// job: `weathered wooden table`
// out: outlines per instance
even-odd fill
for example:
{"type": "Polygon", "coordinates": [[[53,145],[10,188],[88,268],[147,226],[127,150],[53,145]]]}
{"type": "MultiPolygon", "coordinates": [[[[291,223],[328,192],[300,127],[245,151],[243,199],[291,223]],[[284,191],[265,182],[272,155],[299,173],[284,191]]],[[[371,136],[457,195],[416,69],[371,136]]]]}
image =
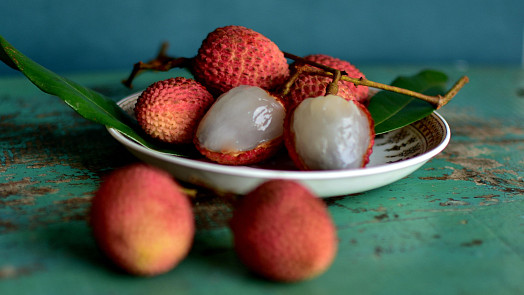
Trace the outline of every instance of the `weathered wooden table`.
{"type": "MultiPolygon", "coordinates": [[[[388,186],[360,194],[326,199],[337,227],[340,243],[338,254],[331,268],[323,275],[313,280],[295,284],[280,284],[256,278],[240,263],[232,249],[230,233],[226,225],[231,213],[231,204],[208,192],[199,192],[194,202],[198,228],[192,252],[178,267],[166,274],[152,278],[138,278],[127,275],[114,268],[97,249],[86,220],[86,211],[102,177],[114,169],[137,161],[100,126],[79,116],[59,99],[41,92],[21,75],[0,78],[0,294],[354,294],[524,294],[524,69],[508,67],[475,67],[467,68],[432,66],[449,74],[451,81],[465,74],[472,80],[452,102],[439,111],[449,123],[452,133],[451,143],[442,153],[411,175],[388,186]]],[[[69,75],[71,79],[118,99],[132,92],[119,84],[127,71],[69,75]]],[[[371,80],[388,83],[399,74],[412,75],[423,68],[417,67],[362,66],[363,70],[371,80]]],[[[140,89],[157,80],[167,76],[163,73],[146,75],[137,80],[135,89],[140,89]]]]}

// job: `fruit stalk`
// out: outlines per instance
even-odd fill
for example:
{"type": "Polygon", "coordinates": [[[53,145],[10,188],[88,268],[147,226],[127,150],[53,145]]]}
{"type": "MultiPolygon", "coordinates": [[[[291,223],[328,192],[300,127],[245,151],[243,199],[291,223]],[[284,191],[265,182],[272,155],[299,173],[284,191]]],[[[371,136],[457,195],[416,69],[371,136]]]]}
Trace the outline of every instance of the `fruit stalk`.
{"type": "MultiPolygon", "coordinates": [[[[312,74],[321,75],[329,77],[334,77],[334,81],[337,79],[336,74],[338,72],[342,74],[341,80],[350,82],[357,86],[361,85],[398,93],[414,97],[432,104],[437,110],[449,102],[470,79],[466,76],[461,77],[454,85],[444,96],[440,95],[432,96],[413,91],[406,89],[393,86],[372,81],[362,78],[353,78],[346,75],[348,74],[321,64],[307,60],[301,57],[285,52],[284,51],[284,56],[299,63],[314,66],[316,68],[307,68],[298,66],[297,72],[302,73],[306,72],[312,74]]],[[[284,88],[283,93],[287,93],[288,89],[284,88]]]]}
{"type": "Polygon", "coordinates": [[[449,102],[458,92],[465,84],[469,82],[469,78],[466,76],[462,76],[445,95],[440,97],[439,102],[439,106],[438,104],[437,109],[443,106],[449,102]]]}
{"type": "Polygon", "coordinates": [[[469,78],[466,76],[461,77],[454,85],[444,96],[440,95],[432,96],[427,95],[417,92],[406,89],[384,84],[375,82],[360,78],[358,79],[353,78],[346,76],[342,76],[341,80],[352,82],[356,85],[362,85],[375,88],[407,95],[423,100],[433,105],[435,109],[439,109],[450,101],[467,82],[469,82],[469,78]]]}
{"type": "Polygon", "coordinates": [[[182,57],[176,58],[168,56],[166,53],[168,47],[168,43],[164,42],[161,47],[157,56],[153,59],[145,63],[141,61],[134,64],[133,69],[128,78],[122,82],[127,88],[132,88],[132,82],[135,78],[138,75],[145,70],[167,71],[173,68],[178,67],[188,67],[194,58],[188,58],[182,57]]]}
{"type": "Polygon", "coordinates": [[[338,91],[338,83],[342,77],[342,75],[341,71],[337,70],[335,70],[335,71],[333,74],[333,78],[332,82],[329,83],[326,90],[326,95],[331,95],[329,94],[336,95],[337,95],[338,91]]]}

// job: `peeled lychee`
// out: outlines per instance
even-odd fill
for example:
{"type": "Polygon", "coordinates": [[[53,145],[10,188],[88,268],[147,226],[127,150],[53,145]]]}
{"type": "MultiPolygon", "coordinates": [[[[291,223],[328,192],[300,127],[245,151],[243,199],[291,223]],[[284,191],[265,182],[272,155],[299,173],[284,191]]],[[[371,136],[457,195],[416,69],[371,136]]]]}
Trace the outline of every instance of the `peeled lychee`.
{"type": "Polygon", "coordinates": [[[235,208],[231,222],[231,228],[234,238],[234,248],[241,261],[252,271],[268,279],[286,282],[294,282],[313,278],[325,272],[331,264],[336,254],[338,243],[335,226],[324,202],[298,182],[287,180],[272,180],[263,183],[241,199],[235,208]]]}
{"type": "Polygon", "coordinates": [[[167,272],[176,266],[188,253],[192,244],[195,228],[192,207],[187,197],[171,176],[162,170],[143,164],[133,164],[112,172],[102,184],[93,199],[90,214],[90,221],[95,239],[103,252],[118,266],[131,274],[143,276],[152,276],[167,272]]]}
{"type": "MultiPolygon", "coordinates": [[[[289,93],[286,97],[287,102],[291,107],[296,105],[306,98],[313,97],[322,96],[326,94],[327,85],[332,82],[332,78],[308,73],[302,73],[291,87],[289,93]]],[[[318,63],[341,71],[345,71],[349,77],[356,78],[365,78],[365,75],[360,72],[354,65],[346,61],[323,54],[316,54],[304,57],[304,59],[318,63]]],[[[354,99],[363,104],[366,105],[368,100],[368,86],[355,86],[353,83],[345,81],[338,81],[338,93],[336,94],[347,100],[352,100],[354,99]]]]}
{"type": "Polygon", "coordinates": [[[262,34],[241,26],[225,26],[217,29],[210,33],[202,43],[194,60],[193,73],[196,79],[214,92],[220,94],[240,85],[251,85],[270,90],[283,83],[289,74],[289,68],[285,57],[276,44],[262,34]]]}
{"type": "Polygon", "coordinates": [[[139,124],[144,131],[152,137],[166,143],[185,144],[192,143],[193,137],[197,126],[200,120],[207,110],[214,102],[213,96],[199,83],[195,80],[181,77],[172,78],[154,83],[141,93],[134,108],[135,114],[139,124]]]}
{"type": "Polygon", "coordinates": [[[293,110],[286,116],[284,131],[285,144],[291,158],[300,170],[328,170],[351,169],[364,167],[369,161],[374,141],[374,123],[368,110],[361,104],[353,100],[348,101],[337,95],[329,95],[305,99],[293,110]]]}
{"type": "Polygon", "coordinates": [[[272,156],[279,148],[283,140],[283,126],[285,115],[285,108],[278,98],[260,87],[241,85],[230,90],[219,97],[202,119],[197,129],[194,141],[196,147],[204,156],[213,161],[221,164],[236,165],[245,165],[260,162],[272,156]]]}

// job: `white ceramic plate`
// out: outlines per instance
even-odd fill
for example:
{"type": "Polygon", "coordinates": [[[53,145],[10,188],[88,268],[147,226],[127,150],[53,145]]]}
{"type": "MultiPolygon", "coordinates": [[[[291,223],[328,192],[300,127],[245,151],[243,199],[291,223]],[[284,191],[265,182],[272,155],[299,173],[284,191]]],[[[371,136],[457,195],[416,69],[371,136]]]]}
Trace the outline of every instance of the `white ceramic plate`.
{"type": "MultiPolygon", "coordinates": [[[[403,178],[419,168],[429,160],[441,152],[448,145],[450,138],[450,129],[443,117],[435,113],[417,122],[403,128],[377,136],[369,163],[366,168],[346,170],[312,171],[297,171],[284,151],[263,165],[241,166],[230,166],[213,163],[203,159],[191,159],[170,155],[147,148],[130,139],[113,128],[108,128],[109,133],[139,159],[168,171],[179,180],[226,193],[245,194],[262,182],[272,179],[291,179],[299,181],[308,187],[321,197],[328,197],[344,195],[362,192],[384,186],[403,178]]],[[[139,94],[134,94],[119,101],[118,105],[131,115],[139,94]]]]}

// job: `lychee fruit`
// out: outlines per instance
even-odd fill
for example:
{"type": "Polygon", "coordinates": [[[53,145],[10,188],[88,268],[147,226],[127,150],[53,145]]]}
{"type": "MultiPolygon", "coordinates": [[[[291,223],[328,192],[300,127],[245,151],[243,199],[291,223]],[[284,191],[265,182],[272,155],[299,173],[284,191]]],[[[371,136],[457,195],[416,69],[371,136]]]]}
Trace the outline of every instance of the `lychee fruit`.
{"type": "Polygon", "coordinates": [[[328,170],[351,169],[364,167],[369,161],[373,146],[375,134],[373,120],[367,108],[354,100],[348,101],[337,95],[322,96],[309,98],[302,101],[294,110],[290,111],[285,120],[284,134],[285,144],[291,159],[300,170],[328,170]]]}
{"type": "Polygon", "coordinates": [[[139,124],[144,131],[153,138],[166,143],[183,144],[193,143],[192,142],[196,128],[200,120],[205,113],[214,102],[214,97],[205,87],[195,80],[182,77],[177,77],[155,82],[140,94],[134,109],[135,115],[139,124]]]}
{"type": "Polygon", "coordinates": [[[256,31],[240,26],[232,26],[220,27],[210,33],[202,43],[194,60],[193,71],[195,78],[203,84],[215,94],[220,94],[240,85],[252,85],[271,90],[285,81],[289,75],[289,67],[283,53],[274,42],[256,31]]]}
{"type": "Polygon", "coordinates": [[[131,274],[141,276],[151,276],[164,273],[175,267],[188,253],[192,244],[195,230],[194,219],[191,205],[188,198],[171,176],[162,170],[143,164],[133,164],[113,171],[103,182],[93,199],[90,214],[90,221],[95,239],[101,250],[119,267],[131,274]]]}
{"type": "Polygon", "coordinates": [[[235,165],[246,165],[260,162],[270,157],[281,147],[283,139],[283,126],[285,115],[285,108],[278,97],[259,87],[253,86],[241,85],[230,90],[219,97],[199,123],[194,140],[196,148],[206,157],[212,161],[222,164],[235,165]]]}
{"type": "Polygon", "coordinates": [[[295,282],[314,278],[327,270],[333,261],[336,254],[338,243],[334,224],[325,203],[304,186],[294,180],[271,180],[263,183],[242,198],[235,207],[230,225],[234,239],[234,248],[240,260],[253,272],[268,279],[283,282],[295,282]]]}
{"type": "MultiPolygon", "coordinates": [[[[327,85],[332,82],[332,78],[308,73],[302,73],[291,87],[289,93],[286,97],[287,102],[291,107],[296,105],[306,98],[313,97],[322,96],[326,94],[327,85]]],[[[315,54],[304,57],[305,60],[313,61],[338,70],[346,72],[349,77],[356,78],[365,78],[365,75],[358,70],[354,65],[346,61],[323,54],[315,54]]],[[[369,90],[367,86],[356,86],[352,83],[347,81],[338,81],[338,93],[336,94],[347,100],[352,100],[354,99],[367,106],[369,90]]]]}

